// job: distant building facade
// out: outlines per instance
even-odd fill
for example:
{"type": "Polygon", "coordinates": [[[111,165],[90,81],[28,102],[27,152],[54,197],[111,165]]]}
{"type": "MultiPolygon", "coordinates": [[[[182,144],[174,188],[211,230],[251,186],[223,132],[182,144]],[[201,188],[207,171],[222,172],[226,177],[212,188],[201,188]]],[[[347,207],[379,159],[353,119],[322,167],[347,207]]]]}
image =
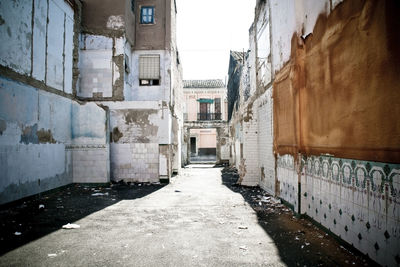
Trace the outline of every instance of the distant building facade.
{"type": "Polygon", "coordinates": [[[187,134],[187,143],[188,147],[186,152],[188,159],[190,156],[213,155],[218,155],[217,160],[224,160],[228,159],[227,153],[225,145],[221,145],[220,135],[224,133],[220,126],[225,124],[227,120],[227,94],[226,87],[222,80],[183,80],[184,94],[184,111],[185,125],[193,125],[187,134]],[[198,128],[194,127],[198,124],[198,128]]]}

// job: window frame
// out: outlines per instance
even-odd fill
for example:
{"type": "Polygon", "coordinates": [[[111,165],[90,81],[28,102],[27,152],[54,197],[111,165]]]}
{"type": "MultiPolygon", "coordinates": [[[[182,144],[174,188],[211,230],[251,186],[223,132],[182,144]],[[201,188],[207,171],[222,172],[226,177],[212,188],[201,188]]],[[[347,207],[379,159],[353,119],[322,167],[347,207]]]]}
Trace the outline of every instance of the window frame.
{"type": "Polygon", "coordinates": [[[155,16],[154,11],[154,6],[141,6],[140,13],[140,24],[148,25],[150,24],[154,24],[154,20],[155,16]],[[143,19],[145,17],[143,16],[150,17],[150,15],[148,15],[148,11],[148,10],[151,10],[151,20],[152,21],[148,22],[143,19]],[[146,16],[145,14],[144,16],[144,10],[146,10],[147,12],[146,16]]]}

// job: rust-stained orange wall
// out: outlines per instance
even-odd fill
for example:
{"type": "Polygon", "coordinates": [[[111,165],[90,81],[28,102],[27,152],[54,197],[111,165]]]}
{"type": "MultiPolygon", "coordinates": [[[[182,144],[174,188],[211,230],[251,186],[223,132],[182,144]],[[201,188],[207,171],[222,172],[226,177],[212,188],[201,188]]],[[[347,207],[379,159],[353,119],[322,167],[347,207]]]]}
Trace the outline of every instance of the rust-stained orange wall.
{"type": "Polygon", "coordinates": [[[297,38],[293,38],[291,61],[277,75],[274,84],[274,95],[275,151],[280,154],[290,153],[294,155],[298,152],[310,155],[331,154],[337,157],[400,163],[400,2],[395,0],[377,1],[347,0],[336,8],[328,17],[320,15],[312,35],[307,38],[303,45],[298,45],[297,38]],[[294,146],[299,150],[287,149],[294,146]]]}

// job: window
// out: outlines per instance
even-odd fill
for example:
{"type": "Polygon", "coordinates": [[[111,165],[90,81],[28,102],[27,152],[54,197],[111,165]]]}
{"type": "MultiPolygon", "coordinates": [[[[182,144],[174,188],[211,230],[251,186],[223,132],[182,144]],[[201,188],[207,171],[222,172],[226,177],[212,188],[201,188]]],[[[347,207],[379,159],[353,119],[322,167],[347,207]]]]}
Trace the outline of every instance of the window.
{"type": "Polygon", "coordinates": [[[150,7],[146,6],[145,7],[141,7],[141,24],[153,24],[154,22],[154,7],[150,7]]]}
{"type": "Polygon", "coordinates": [[[139,58],[139,84],[142,86],[151,86],[160,85],[160,56],[158,55],[141,55],[139,58]]]}

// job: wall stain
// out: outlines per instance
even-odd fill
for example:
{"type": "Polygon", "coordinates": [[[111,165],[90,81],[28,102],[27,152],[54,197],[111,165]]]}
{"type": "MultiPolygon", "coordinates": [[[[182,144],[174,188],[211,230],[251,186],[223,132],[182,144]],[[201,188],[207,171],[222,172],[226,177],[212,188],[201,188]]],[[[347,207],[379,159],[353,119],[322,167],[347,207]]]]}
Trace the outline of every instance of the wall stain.
{"type": "Polygon", "coordinates": [[[0,120],[0,135],[2,135],[5,130],[6,130],[7,126],[5,121],[4,120],[0,120]]]}
{"type": "Polygon", "coordinates": [[[35,124],[31,126],[27,126],[22,129],[22,132],[20,142],[21,143],[30,144],[28,143],[37,144],[39,143],[39,140],[37,134],[36,134],[38,126],[39,125],[35,124]]]}
{"type": "Polygon", "coordinates": [[[331,154],[337,157],[384,162],[400,162],[400,140],[398,136],[400,129],[400,121],[398,117],[400,106],[396,104],[400,99],[400,52],[398,45],[400,38],[398,14],[400,7],[395,0],[375,1],[354,0],[344,2],[336,7],[329,15],[321,14],[317,20],[312,34],[303,40],[295,33],[292,42],[291,58],[287,65],[278,72],[274,84],[274,149],[277,154],[290,154],[296,157],[300,153],[307,155],[331,154]]]}
{"type": "Polygon", "coordinates": [[[5,22],[5,21],[1,16],[0,14],[0,26],[4,24],[5,22]]]}
{"type": "Polygon", "coordinates": [[[111,137],[111,141],[115,143],[117,143],[123,135],[119,130],[118,127],[114,127],[113,130],[110,135],[111,137]]]}
{"type": "Polygon", "coordinates": [[[35,124],[31,126],[27,126],[22,129],[21,140],[20,138],[20,143],[29,144],[35,144],[52,143],[54,144],[58,142],[54,139],[50,130],[46,130],[42,128],[42,129],[38,130],[38,126],[39,125],[35,124]]]}
{"type": "Polygon", "coordinates": [[[38,138],[39,143],[56,143],[56,140],[54,139],[50,130],[46,130],[42,128],[36,133],[38,138]]]}

